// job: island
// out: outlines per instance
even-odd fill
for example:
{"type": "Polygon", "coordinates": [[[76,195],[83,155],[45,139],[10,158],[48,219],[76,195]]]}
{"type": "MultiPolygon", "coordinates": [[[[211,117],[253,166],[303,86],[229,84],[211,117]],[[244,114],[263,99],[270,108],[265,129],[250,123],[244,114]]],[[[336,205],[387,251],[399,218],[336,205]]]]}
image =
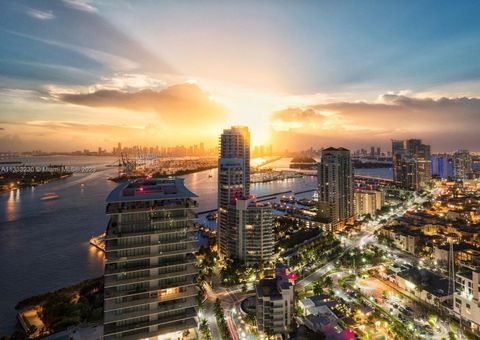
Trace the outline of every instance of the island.
{"type": "Polygon", "coordinates": [[[0,165],[0,193],[26,187],[34,186],[52,181],[53,180],[62,179],[70,176],[74,173],[62,165],[34,166],[25,165],[0,165]]]}

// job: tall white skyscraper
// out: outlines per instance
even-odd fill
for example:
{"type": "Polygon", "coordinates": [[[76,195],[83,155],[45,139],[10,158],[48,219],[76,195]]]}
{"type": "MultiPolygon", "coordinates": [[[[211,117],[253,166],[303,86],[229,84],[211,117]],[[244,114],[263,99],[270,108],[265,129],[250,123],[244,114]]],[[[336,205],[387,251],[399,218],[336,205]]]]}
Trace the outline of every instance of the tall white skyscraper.
{"type": "Polygon", "coordinates": [[[341,225],[354,216],[353,179],[353,175],[351,162],[350,151],[344,148],[336,148],[330,147],[322,150],[321,160],[318,170],[318,185],[319,217],[324,221],[333,225],[341,225]]]}
{"type": "Polygon", "coordinates": [[[227,256],[235,256],[237,252],[236,247],[238,240],[238,236],[235,227],[235,208],[237,200],[246,197],[250,194],[250,135],[247,127],[234,126],[229,129],[225,129],[220,137],[220,150],[218,166],[218,224],[217,229],[219,246],[222,253],[227,256]]]}
{"type": "Polygon", "coordinates": [[[274,243],[272,209],[269,205],[256,203],[254,197],[250,195],[250,135],[247,127],[234,126],[230,129],[225,129],[220,137],[220,155],[218,165],[218,223],[217,227],[218,239],[221,253],[226,256],[238,259],[247,264],[266,263],[272,259],[274,243]]]}

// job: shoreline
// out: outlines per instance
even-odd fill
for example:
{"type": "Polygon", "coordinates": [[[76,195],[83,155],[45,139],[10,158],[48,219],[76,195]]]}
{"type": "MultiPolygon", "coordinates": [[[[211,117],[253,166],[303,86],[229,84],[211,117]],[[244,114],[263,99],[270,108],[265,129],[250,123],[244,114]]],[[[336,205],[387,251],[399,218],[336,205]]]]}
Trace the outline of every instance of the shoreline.
{"type": "Polygon", "coordinates": [[[55,181],[65,179],[70,177],[74,174],[72,173],[67,173],[69,174],[65,174],[58,177],[53,177],[48,179],[42,180],[39,182],[33,184],[31,183],[18,183],[18,180],[17,183],[13,186],[7,187],[7,185],[3,185],[3,187],[0,187],[0,194],[8,193],[16,190],[23,189],[31,187],[35,187],[55,181]]]}
{"type": "MultiPolygon", "coordinates": [[[[202,167],[200,168],[188,170],[179,170],[172,174],[162,173],[154,173],[153,172],[152,177],[171,177],[187,175],[195,173],[200,172],[211,170],[217,168],[216,164],[215,166],[202,167]]],[[[107,179],[114,182],[124,182],[124,181],[136,179],[141,178],[147,176],[147,174],[140,174],[136,175],[111,177],[107,179]]]]}

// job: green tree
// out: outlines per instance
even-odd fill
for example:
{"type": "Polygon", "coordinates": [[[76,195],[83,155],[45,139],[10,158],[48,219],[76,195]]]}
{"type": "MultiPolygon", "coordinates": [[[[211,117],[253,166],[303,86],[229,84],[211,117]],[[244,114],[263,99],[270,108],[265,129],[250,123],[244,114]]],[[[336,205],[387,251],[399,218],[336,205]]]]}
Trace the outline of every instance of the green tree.
{"type": "Polygon", "coordinates": [[[199,329],[202,337],[200,338],[203,340],[212,340],[211,332],[210,331],[207,320],[206,319],[202,319],[200,322],[200,326],[199,329]]]}
{"type": "Polygon", "coordinates": [[[320,281],[316,281],[313,286],[313,291],[315,295],[318,295],[322,293],[323,291],[323,283],[320,281]]]}

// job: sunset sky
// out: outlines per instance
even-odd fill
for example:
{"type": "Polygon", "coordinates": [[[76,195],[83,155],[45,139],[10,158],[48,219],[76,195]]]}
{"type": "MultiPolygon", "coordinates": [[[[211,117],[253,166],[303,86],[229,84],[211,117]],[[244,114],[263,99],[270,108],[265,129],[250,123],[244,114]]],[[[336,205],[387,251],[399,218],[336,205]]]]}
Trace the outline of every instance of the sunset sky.
{"type": "Polygon", "coordinates": [[[0,151],[23,151],[37,149],[48,151],[70,151],[101,146],[110,148],[118,142],[128,145],[170,146],[202,142],[214,146],[221,130],[231,125],[247,125],[252,130],[252,144],[273,143],[276,150],[295,150],[334,145],[355,149],[372,145],[388,146],[392,138],[422,138],[435,152],[452,150],[461,147],[480,152],[480,1],[240,1],[107,1],[54,0],[48,1],[0,1],[0,151]]]}

